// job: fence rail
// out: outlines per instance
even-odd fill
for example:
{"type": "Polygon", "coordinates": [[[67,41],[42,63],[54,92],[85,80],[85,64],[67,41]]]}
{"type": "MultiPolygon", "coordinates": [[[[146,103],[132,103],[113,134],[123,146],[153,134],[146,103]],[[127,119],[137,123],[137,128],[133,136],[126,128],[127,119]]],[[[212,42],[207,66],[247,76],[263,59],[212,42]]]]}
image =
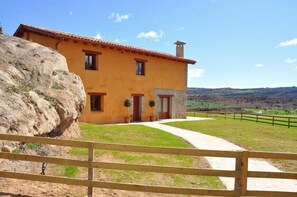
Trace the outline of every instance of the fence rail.
{"type": "Polygon", "coordinates": [[[297,192],[287,192],[279,191],[275,192],[269,191],[255,191],[247,190],[247,177],[270,178],[297,179],[297,173],[279,172],[248,171],[248,162],[249,158],[273,158],[291,160],[297,160],[297,154],[293,153],[277,153],[263,152],[241,151],[218,151],[190,149],[150,147],[116,144],[110,144],[70,140],[54,139],[38,137],[19,136],[15,135],[0,134],[0,140],[14,141],[56,145],[83,148],[88,149],[89,153],[88,160],[65,159],[61,158],[11,153],[0,152],[0,158],[14,160],[18,160],[36,162],[44,162],[56,164],[69,165],[88,168],[88,180],[51,176],[47,176],[32,174],[13,172],[9,172],[0,170],[0,177],[18,179],[56,183],[71,185],[75,185],[88,187],[88,196],[93,196],[93,188],[99,188],[114,189],[134,191],[179,194],[194,195],[217,196],[241,196],[245,195],[252,196],[296,196],[297,192]],[[148,172],[167,173],[191,175],[216,176],[223,177],[231,177],[235,178],[234,190],[215,190],[188,188],[181,188],[157,186],[117,183],[97,181],[93,180],[94,168],[125,170],[148,172]],[[99,162],[94,161],[94,149],[148,153],[165,154],[172,154],[196,156],[226,157],[235,158],[236,164],[236,168],[232,170],[198,169],[162,166],[140,165],[119,163],[99,162]]]}
{"type": "Polygon", "coordinates": [[[187,113],[192,113],[192,115],[196,117],[199,113],[199,115],[204,114],[206,118],[207,117],[221,117],[227,119],[227,118],[232,119],[237,119],[243,121],[243,120],[248,121],[252,121],[256,122],[269,124],[274,125],[286,126],[289,128],[293,127],[297,127],[297,115],[296,117],[292,116],[288,116],[270,115],[257,114],[245,113],[240,113],[220,112],[199,112],[193,111],[195,112],[189,112],[187,113]]]}

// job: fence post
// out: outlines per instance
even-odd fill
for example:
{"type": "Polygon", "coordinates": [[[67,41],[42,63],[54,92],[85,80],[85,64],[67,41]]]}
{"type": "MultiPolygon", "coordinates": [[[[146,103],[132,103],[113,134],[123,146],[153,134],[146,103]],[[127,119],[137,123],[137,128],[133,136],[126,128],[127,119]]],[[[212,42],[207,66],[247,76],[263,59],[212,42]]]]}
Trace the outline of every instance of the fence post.
{"type": "Polygon", "coordinates": [[[194,110],[194,117],[196,117],[196,112],[194,110]]]}
{"type": "Polygon", "coordinates": [[[240,158],[236,158],[235,168],[236,168],[235,170],[240,172],[240,176],[239,178],[235,178],[235,186],[234,184],[235,192],[235,196],[246,196],[247,192],[247,180],[248,164],[248,160],[249,152],[247,151],[243,151],[242,153],[242,157],[240,158]]]}
{"type": "Polygon", "coordinates": [[[226,112],[225,114],[225,121],[226,119],[226,112]]]}
{"type": "Polygon", "coordinates": [[[241,122],[242,120],[243,114],[241,112],[241,122]]]}
{"type": "Polygon", "coordinates": [[[256,122],[258,122],[258,113],[256,116],[256,122]]]}
{"type": "MultiPolygon", "coordinates": [[[[94,157],[94,150],[92,146],[92,143],[89,143],[88,154],[89,152],[88,157],[88,164],[89,162],[88,171],[88,180],[91,181],[93,181],[93,177],[94,173],[93,169],[92,164],[94,157]]],[[[93,197],[93,187],[89,185],[88,188],[88,197],[93,197]]],[[[88,183],[91,184],[90,182],[88,183]]]]}
{"type": "Polygon", "coordinates": [[[233,119],[234,121],[235,119],[235,114],[234,112],[233,119]]]}
{"type": "Polygon", "coordinates": [[[288,128],[290,128],[290,117],[288,117],[288,128]]]}
{"type": "Polygon", "coordinates": [[[275,117],[273,115],[272,120],[272,124],[274,127],[274,119],[275,117]]]}

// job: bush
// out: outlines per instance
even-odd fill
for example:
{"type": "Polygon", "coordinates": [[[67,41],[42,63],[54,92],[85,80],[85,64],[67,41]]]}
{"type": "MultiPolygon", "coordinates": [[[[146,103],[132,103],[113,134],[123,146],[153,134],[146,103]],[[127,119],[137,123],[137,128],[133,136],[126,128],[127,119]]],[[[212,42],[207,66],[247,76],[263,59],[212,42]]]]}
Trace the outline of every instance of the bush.
{"type": "Polygon", "coordinates": [[[126,99],[124,102],[124,106],[126,107],[130,107],[131,105],[131,103],[129,99],[126,99]]]}
{"type": "Polygon", "coordinates": [[[155,105],[155,101],[154,100],[150,100],[149,103],[149,104],[150,107],[154,107],[155,105]]]}

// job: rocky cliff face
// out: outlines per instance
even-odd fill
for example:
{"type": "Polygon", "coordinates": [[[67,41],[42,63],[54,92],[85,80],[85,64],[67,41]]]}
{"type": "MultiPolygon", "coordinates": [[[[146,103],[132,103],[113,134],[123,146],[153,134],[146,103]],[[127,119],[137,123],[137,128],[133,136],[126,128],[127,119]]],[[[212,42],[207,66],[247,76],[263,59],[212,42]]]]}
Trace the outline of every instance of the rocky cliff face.
{"type": "Polygon", "coordinates": [[[81,79],[76,75],[69,72],[65,58],[55,51],[35,43],[18,38],[0,34],[0,133],[16,134],[33,136],[34,135],[49,135],[54,134],[59,135],[76,136],[80,134],[76,121],[85,106],[86,97],[81,79]]]}

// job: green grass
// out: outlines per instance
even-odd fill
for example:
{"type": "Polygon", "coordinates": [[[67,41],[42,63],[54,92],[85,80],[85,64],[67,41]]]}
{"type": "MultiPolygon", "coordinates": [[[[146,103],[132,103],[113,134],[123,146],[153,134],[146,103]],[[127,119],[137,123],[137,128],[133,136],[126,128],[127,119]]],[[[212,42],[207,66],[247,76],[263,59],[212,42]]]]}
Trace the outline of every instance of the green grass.
{"type": "Polygon", "coordinates": [[[75,166],[67,166],[65,169],[65,171],[63,175],[64,176],[72,178],[77,176],[76,175],[79,173],[79,168],[75,166]]]}
{"type": "Polygon", "coordinates": [[[176,136],[165,132],[140,125],[100,125],[85,123],[80,123],[80,127],[83,132],[83,140],[100,142],[111,143],[120,143],[137,145],[150,146],[158,146],[175,147],[184,148],[190,146],[182,140],[178,140],[176,136]]]}
{"type": "MultiPolygon", "coordinates": [[[[32,143],[26,143],[27,148],[32,149],[30,150],[35,150],[35,151],[39,148],[40,144],[32,143]]],[[[14,153],[20,153],[25,150],[25,147],[21,145],[17,147],[11,152],[14,153]]]]}
{"type": "MultiPolygon", "coordinates": [[[[289,115],[282,115],[254,114],[243,114],[242,119],[244,121],[248,121],[257,122],[257,116],[258,118],[258,122],[264,124],[273,125],[271,124],[288,127],[289,122],[290,120],[290,128],[295,129],[297,128],[297,116],[289,115]]],[[[215,118],[220,119],[218,118],[228,119],[232,119],[241,120],[241,116],[240,114],[226,113],[228,114],[221,113],[221,114],[214,112],[208,112],[210,113],[204,112],[187,112],[187,116],[204,117],[211,118],[215,118]]]]}
{"type": "MultiPolygon", "coordinates": [[[[166,132],[141,125],[98,125],[86,123],[81,123],[80,127],[83,132],[83,136],[80,140],[108,143],[115,143],[150,146],[165,147],[187,148],[191,147],[189,144],[180,138],[166,132]]],[[[114,182],[125,183],[156,185],[183,187],[191,187],[211,189],[223,189],[225,188],[221,182],[215,177],[194,176],[184,175],[177,175],[157,173],[126,171],[102,169],[95,169],[95,178],[98,180],[102,180],[114,182]]],[[[153,154],[137,153],[114,151],[107,151],[95,150],[95,161],[103,161],[121,163],[153,165],[159,165],[181,167],[188,167],[195,168],[198,166],[204,166],[200,163],[205,163],[201,158],[188,156],[176,155],[167,155],[153,154]]],[[[69,151],[72,156],[86,159],[88,154],[86,150],[75,148],[73,148],[69,151]]],[[[76,176],[80,176],[78,173],[76,176]]]]}
{"type": "Polygon", "coordinates": [[[245,111],[254,113],[258,113],[261,112],[262,114],[273,115],[282,115],[297,116],[297,110],[284,110],[268,109],[261,109],[251,108],[247,108],[249,109],[245,109],[245,111]]]}
{"type": "Polygon", "coordinates": [[[38,148],[39,144],[33,143],[28,143],[26,144],[28,148],[32,150],[36,150],[38,148]]]}
{"type": "MultiPolygon", "coordinates": [[[[196,131],[225,139],[240,146],[250,150],[261,151],[286,152],[292,152],[297,153],[297,128],[289,128],[282,126],[273,126],[271,125],[253,122],[228,119],[226,120],[220,118],[213,120],[198,121],[188,122],[179,122],[167,123],[167,125],[173,126],[185,129],[196,131]]],[[[280,161],[274,160],[273,162],[279,167],[284,170],[293,171],[297,171],[297,161],[280,161]]]]}
{"type": "Polygon", "coordinates": [[[187,106],[188,108],[197,109],[197,108],[204,109],[215,109],[228,108],[229,106],[225,104],[220,103],[204,102],[198,101],[188,100],[187,106]]]}

